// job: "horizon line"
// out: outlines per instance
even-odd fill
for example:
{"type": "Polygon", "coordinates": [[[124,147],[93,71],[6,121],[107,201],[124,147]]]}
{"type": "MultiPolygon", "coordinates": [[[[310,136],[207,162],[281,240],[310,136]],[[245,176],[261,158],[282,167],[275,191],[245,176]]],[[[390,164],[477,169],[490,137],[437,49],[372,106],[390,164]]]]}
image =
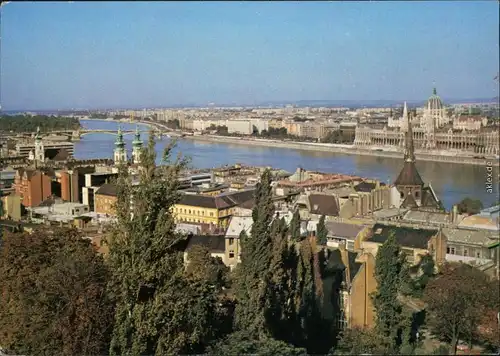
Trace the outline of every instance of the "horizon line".
{"type": "MultiPolygon", "coordinates": [[[[151,105],[145,106],[141,105],[128,107],[124,106],[106,107],[70,107],[43,109],[5,109],[0,106],[0,112],[12,112],[63,111],[77,111],[81,110],[85,111],[108,110],[123,110],[146,109],[170,109],[193,108],[224,107],[265,107],[271,105],[290,105],[307,102],[314,103],[336,103],[341,106],[344,103],[354,104],[356,106],[363,106],[369,103],[379,103],[391,106],[396,104],[402,106],[404,102],[416,104],[427,101],[427,99],[405,100],[377,99],[368,100],[350,99],[302,99],[298,100],[274,100],[264,101],[255,104],[243,103],[222,103],[218,104],[213,102],[209,102],[204,104],[196,104],[192,103],[182,104],[160,105],[151,105]]],[[[449,103],[464,103],[485,102],[498,103],[499,97],[485,98],[460,98],[462,99],[441,97],[442,100],[449,103]]]]}

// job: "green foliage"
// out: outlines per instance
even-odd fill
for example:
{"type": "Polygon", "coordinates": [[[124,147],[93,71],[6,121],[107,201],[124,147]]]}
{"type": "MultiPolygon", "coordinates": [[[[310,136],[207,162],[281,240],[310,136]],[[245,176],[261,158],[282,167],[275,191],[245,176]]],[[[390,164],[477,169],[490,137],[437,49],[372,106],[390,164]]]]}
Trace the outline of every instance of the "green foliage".
{"type": "Polygon", "coordinates": [[[109,241],[109,263],[112,268],[113,274],[109,288],[116,304],[115,323],[110,351],[111,355],[201,353],[216,336],[217,331],[213,327],[216,314],[217,292],[211,282],[197,278],[187,279],[183,259],[184,237],[176,233],[172,207],[179,199],[178,186],[179,171],[186,166],[186,161],[179,157],[172,163],[170,156],[175,142],[167,147],[163,156],[163,166],[155,167],[155,145],[153,135],[150,135],[148,146],[142,153],[143,168],[139,185],[132,186],[126,170],[121,166],[117,189],[117,212],[118,222],[109,241]]]}
{"type": "Polygon", "coordinates": [[[390,354],[390,349],[388,340],[372,329],[366,329],[354,328],[345,330],[336,348],[331,350],[329,354],[332,355],[359,355],[366,354],[385,355],[390,354]]]}
{"type": "Polygon", "coordinates": [[[173,119],[175,120],[170,120],[165,123],[165,125],[169,128],[176,130],[176,129],[180,129],[180,121],[177,119],[173,119]]]}
{"type": "Polygon", "coordinates": [[[322,138],[321,142],[326,143],[336,143],[340,144],[345,143],[353,143],[355,138],[355,133],[351,130],[333,130],[335,131],[330,131],[326,136],[322,138]]]}
{"type": "Polygon", "coordinates": [[[444,345],[440,345],[431,352],[430,355],[448,355],[450,351],[449,347],[444,345]]]}
{"type": "Polygon", "coordinates": [[[446,264],[441,269],[439,275],[427,284],[424,294],[424,300],[427,304],[428,319],[427,323],[436,335],[451,343],[451,350],[455,351],[458,340],[462,339],[473,341],[482,338],[478,333],[478,327],[483,325],[483,316],[492,310],[493,314],[498,311],[498,285],[493,285],[485,273],[471,266],[464,264],[446,264]]]}
{"type": "Polygon", "coordinates": [[[416,278],[412,279],[412,289],[411,293],[416,297],[422,297],[426,286],[429,282],[435,275],[435,263],[433,258],[431,254],[425,254],[421,259],[417,267],[418,270],[416,278]]]}
{"type": "Polygon", "coordinates": [[[213,124],[209,126],[208,130],[215,130],[217,135],[229,135],[228,128],[227,126],[223,125],[215,125],[213,124]]]}
{"type": "Polygon", "coordinates": [[[398,336],[404,323],[403,306],[398,299],[402,287],[408,285],[408,270],[405,257],[396,241],[395,235],[391,234],[381,247],[379,247],[376,258],[375,275],[378,286],[377,291],[374,293],[373,298],[377,316],[376,327],[381,336],[386,337],[390,340],[390,347],[396,351],[399,343],[398,336]]]}
{"type": "Polygon", "coordinates": [[[253,338],[244,332],[237,332],[232,334],[225,339],[219,342],[209,351],[209,355],[220,356],[246,355],[267,356],[303,356],[307,355],[306,349],[295,347],[282,341],[277,340],[270,338],[265,338],[258,340],[253,338]]]}
{"type": "MultiPolygon", "coordinates": [[[[267,345],[270,341],[275,344],[279,341],[306,348],[309,353],[326,353],[331,346],[332,341],[331,324],[322,318],[321,311],[323,296],[319,261],[315,238],[310,238],[294,244],[289,237],[292,232],[287,229],[284,219],[273,219],[274,211],[272,196],[270,171],[265,171],[256,192],[256,206],[253,212],[253,223],[250,237],[243,233],[240,237],[242,261],[236,270],[234,285],[238,303],[235,310],[236,332],[244,332],[246,340],[250,340],[248,345],[253,345],[257,342],[267,345]]],[[[233,352],[250,352],[257,350],[257,346],[248,346],[248,349],[238,349],[233,352]]]]}
{"type": "Polygon", "coordinates": [[[322,215],[318,223],[316,230],[316,236],[317,242],[320,246],[321,245],[325,246],[327,243],[328,230],[325,224],[325,215],[322,215]]]}
{"type": "Polygon", "coordinates": [[[253,337],[259,339],[268,335],[265,317],[266,293],[269,276],[269,268],[271,261],[271,224],[274,213],[274,205],[272,199],[271,174],[269,170],[265,170],[255,192],[255,206],[252,213],[253,221],[250,238],[243,233],[240,240],[241,248],[241,262],[238,268],[238,276],[235,282],[235,290],[238,302],[235,313],[236,330],[245,330],[253,337]]]}
{"type": "Polygon", "coordinates": [[[300,210],[296,209],[293,214],[292,218],[290,222],[289,230],[292,241],[300,241],[301,239],[301,234],[300,229],[301,221],[299,211],[300,210]]]}
{"type": "Polygon", "coordinates": [[[288,138],[291,136],[287,134],[287,129],[283,127],[279,128],[277,128],[269,127],[268,130],[262,130],[260,134],[261,137],[272,138],[282,138],[280,139],[288,138]]]}
{"type": "Polygon", "coordinates": [[[469,197],[465,198],[458,204],[457,209],[458,207],[458,212],[462,214],[476,214],[480,212],[483,208],[483,204],[480,200],[476,199],[468,198],[469,197]]]}
{"type": "MultiPolygon", "coordinates": [[[[91,113],[89,116],[90,119],[99,119],[104,120],[108,118],[108,115],[104,113],[100,113],[94,112],[95,113],[91,113]]],[[[115,117],[115,120],[119,120],[119,118],[115,117]]]]}
{"type": "Polygon", "coordinates": [[[223,288],[228,286],[229,280],[229,269],[220,258],[211,257],[208,247],[204,245],[197,245],[199,246],[194,246],[189,250],[188,255],[189,263],[186,269],[186,274],[189,279],[195,281],[205,281],[212,285],[219,293],[223,288]]]}
{"type": "Polygon", "coordinates": [[[41,133],[50,133],[51,131],[74,130],[80,128],[80,124],[78,118],[40,115],[2,115],[0,118],[0,132],[10,132],[10,131],[22,133],[23,132],[35,132],[39,126],[41,133]]]}
{"type": "Polygon", "coordinates": [[[30,234],[5,234],[0,245],[0,276],[2,292],[2,299],[0,303],[0,345],[10,351],[18,354],[49,355],[94,355],[106,353],[113,316],[112,306],[105,294],[108,272],[101,256],[97,254],[88,239],[83,239],[75,230],[60,229],[53,231],[38,230],[30,234]]]}

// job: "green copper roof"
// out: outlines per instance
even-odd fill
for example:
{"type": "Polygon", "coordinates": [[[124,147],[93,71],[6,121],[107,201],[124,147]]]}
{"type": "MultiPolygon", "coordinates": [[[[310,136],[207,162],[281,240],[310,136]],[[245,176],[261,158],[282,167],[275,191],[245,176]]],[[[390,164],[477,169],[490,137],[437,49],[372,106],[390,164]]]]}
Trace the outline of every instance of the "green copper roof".
{"type": "Polygon", "coordinates": [[[125,145],[125,143],[123,139],[123,134],[121,128],[122,127],[119,127],[116,141],[115,142],[115,146],[119,148],[123,148],[125,145]]]}
{"type": "Polygon", "coordinates": [[[139,127],[136,127],[136,131],[134,141],[133,139],[132,145],[135,147],[142,147],[143,143],[140,137],[140,132],[138,128],[139,127]]]}
{"type": "Polygon", "coordinates": [[[38,126],[37,129],[35,136],[35,140],[39,141],[40,139],[41,141],[41,136],[40,129],[38,126]]]}

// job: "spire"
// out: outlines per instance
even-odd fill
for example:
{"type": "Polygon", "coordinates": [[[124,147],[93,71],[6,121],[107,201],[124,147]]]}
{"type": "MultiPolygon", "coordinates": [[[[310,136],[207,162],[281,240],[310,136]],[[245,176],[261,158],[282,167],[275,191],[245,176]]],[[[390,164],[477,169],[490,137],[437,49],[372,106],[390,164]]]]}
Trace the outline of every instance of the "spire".
{"type": "Polygon", "coordinates": [[[124,147],[125,144],[123,140],[123,134],[121,128],[121,126],[120,125],[118,129],[117,140],[115,142],[115,146],[120,147],[124,147]]]}
{"type": "MultiPolygon", "coordinates": [[[[408,129],[406,135],[405,150],[405,154],[404,156],[405,162],[415,162],[414,146],[413,139],[412,125],[411,124],[410,116],[407,115],[407,121],[408,129]]],[[[405,104],[405,109],[406,107],[406,102],[405,104]]]]}
{"type": "Polygon", "coordinates": [[[403,120],[408,121],[408,113],[407,104],[405,100],[404,104],[403,113],[403,120]]]}
{"type": "Polygon", "coordinates": [[[41,140],[41,137],[40,128],[38,125],[37,130],[35,136],[35,140],[37,140],[37,141],[41,140]]]}
{"type": "Polygon", "coordinates": [[[132,143],[134,147],[142,147],[143,143],[140,136],[140,132],[138,126],[136,126],[135,139],[134,137],[133,143],[132,143]]]}

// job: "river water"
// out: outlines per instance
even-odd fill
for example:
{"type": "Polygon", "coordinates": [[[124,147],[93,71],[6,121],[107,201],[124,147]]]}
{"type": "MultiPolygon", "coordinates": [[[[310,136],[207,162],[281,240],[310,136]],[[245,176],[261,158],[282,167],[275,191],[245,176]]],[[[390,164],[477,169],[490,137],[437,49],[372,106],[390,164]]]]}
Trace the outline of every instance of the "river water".
{"type": "MultiPolygon", "coordinates": [[[[300,166],[308,170],[349,174],[370,178],[374,178],[386,183],[392,183],[396,178],[402,166],[400,159],[365,156],[348,155],[337,153],[320,152],[278,148],[249,146],[215,143],[199,142],[187,139],[178,141],[175,151],[190,158],[191,167],[202,168],[210,168],[230,164],[239,163],[258,166],[270,166],[293,172],[300,166]]],[[[416,164],[425,183],[431,183],[438,196],[443,202],[447,209],[465,197],[470,197],[481,200],[485,206],[489,206],[498,200],[499,185],[498,178],[498,168],[493,170],[493,193],[487,192],[487,167],[420,161],[416,164]]],[[[75,143],[75,155],[76,159],[113,158],[114,143],[116,136],[105,133],[94,133],[84,135],[80,141],[75,143]]],[[[82,128],[91,129],[118,130],[118,123],[110,121],[81,120],[82,128]]],[[[158,158],[169,141],[167,137],[157,143],[158,158]]],[[[130,156],[133,134],[125,134],[124,137],[130,156]]],[[[135,130],[136,124],[119,123],[123,130],[135,130]]],[[[147,126],[139,124],[140,130],[148,130],[147,126]]],[[[147,134],[142,134],[143,140],[147,141],[147,134]]]]}

